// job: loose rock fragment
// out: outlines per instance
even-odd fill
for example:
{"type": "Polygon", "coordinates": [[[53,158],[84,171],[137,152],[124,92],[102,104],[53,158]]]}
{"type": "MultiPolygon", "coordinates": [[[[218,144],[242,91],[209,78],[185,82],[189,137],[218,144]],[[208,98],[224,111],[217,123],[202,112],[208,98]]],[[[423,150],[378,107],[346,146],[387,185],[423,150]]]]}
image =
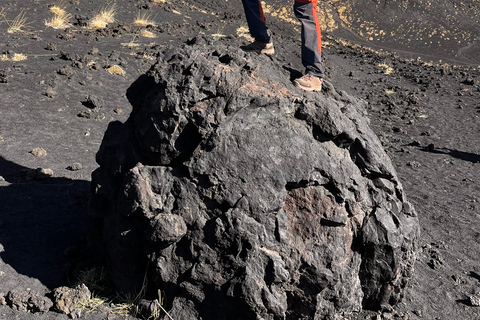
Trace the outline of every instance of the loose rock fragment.
{"type": "Polygon", "coordinates": [[[42,168],[39,168],[35,169],[27,169],[24,171],[25,175],[26,180],[45,180],[53,176],[53,170],[47,168],[47,169],[42,168]]]}
{"type": "Polygon", "coordinates": [[[479,307],[480,305],[480,294],[476,294],[478,295],[469,295],[468,298],[471,306],[479,307]]]}
{"type": "Polygon", "coordinates": [[[55,309],[60,312],[69,315],[73,313],[77,309],[78,309],[80,304],[83,303],[91,298],[91,293],[89,289],[84,284],[80,284],[74,288],[65,287],[61,287],[54,289],[53,294],[53,301],[55,309]]]}
{"type": "Polygon", "coordinates": [[[46,96],[50,98],[54,98],[57,94],[57,93],[53,88],[49,87],[49,89],[48,87],[45,93],[46,96]]]}
{"type": "Polygon", "coordinates": [[[87,95],[85,102],[83,102],[84,105],[89,108],[95,111],[97,111],[104,106],[104,102],[103,99],[93,95],[89,95],[88,97],[87,95]]]}
{"type": "Polygon", "coordinates": [[[83,168],[82,164],[77,162],[76,162],[71,165],[67,167],[67,170],[73,171],[77,171],[83,168]]]}
{"type": "Polygon", "coordinates": [[[29,290],[24,290],[16,289],[10,291],[7,295],[6,299],[7,303],[12,309],[25,312],[37,313],[38,312],[45,312],[49,310],[53,305],[52,301],[46,297],[35,291],[29,290]]]}
{"type": "Polygon", "coordinates": [[[47,154],[46,150],[42,148],[38,147],[36,148],[35,148],[31,151],[29,152],[36,157],[45,157],[47,154]]]}

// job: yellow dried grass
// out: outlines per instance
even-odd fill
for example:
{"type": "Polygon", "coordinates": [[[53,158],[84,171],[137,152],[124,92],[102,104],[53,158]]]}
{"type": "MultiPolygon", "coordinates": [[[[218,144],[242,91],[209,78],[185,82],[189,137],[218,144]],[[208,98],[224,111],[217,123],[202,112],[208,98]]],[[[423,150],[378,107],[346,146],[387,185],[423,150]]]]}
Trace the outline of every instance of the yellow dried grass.
{"type": "Polygon", "coordinates": [[[0,58],[0,61],[13,61],[15,62],[27,60],[29,58],[24,54],[14,53],[10,58],[7,54],[3,54],[0,58]]]}
{"type": "Polygon", "coordinates": [[[140,31],[140,33],[143,37],[150,38],[156,38],[156,35],[152,32],[144,29],[140,31]]]}
{"type": "Polygon", "coordinates": [[[49,20],[45,20],[44,23],[46,27],[50,27],[56,29],[65,29],[69,27],[70,25],[69,20],[70,20],[72,16],[71,14],[66,12],[67,11],[59,11],[59,13],[54,14],[54,16],[49,20]]]}
{"type": "Polygon", "coordinates": [[[101,29],[107,27],[109,23],[111,23],[115,22],[115,15],[117,10],[117,6],[113,3],[110,3],[101,8],[99,12],[91,19],[89,23],[89,27],[92,29],[101,29]]]}
{"type": "Polygon", "coordinates": [[[145,26],[143,27],[150,25],[154,26],[158,25],[151,19],[151,14],[149,13],[143,12],[145,13],[138,12],[134,22],[134,25],[141,26],[145,26]]]}
{"type": "Polygon", "coordinates": [[[7,30],[8,33],[20,33],[24,32],[23,28],[28,25],[27,20],[25,16],[25,11],[23,10],[11,21],[6,20],[6,21],[9,26],[7,30]]]}

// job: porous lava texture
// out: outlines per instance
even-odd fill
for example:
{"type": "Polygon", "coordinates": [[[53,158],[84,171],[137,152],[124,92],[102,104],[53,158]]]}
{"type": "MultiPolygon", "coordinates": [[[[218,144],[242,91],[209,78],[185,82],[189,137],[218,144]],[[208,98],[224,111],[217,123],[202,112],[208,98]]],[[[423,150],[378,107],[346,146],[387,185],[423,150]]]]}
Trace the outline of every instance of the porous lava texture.
{"type": "Polygon", "coordinates": [[[322,93],[306,93],[292,86],[289,72],[267,56],[247,53],[204,38],[197,38],[182,47],[172,47],[159,54],[157,63],[131,86],[126,93],[134,109],[126,123],[111,122],[96,157],[100,167],[93,173],[92,186],[94,215],[101,228],[104,256],[114,282],[120,292],[137,291],[146,284],[151,291],[161,290],[170,316],[176,319],[332,319],[366,308],[381,308],[398,303],[412,274],[419,236],[419,226],[415,210],[407,200],[390,160],[369,125],[365,110],[366,103],[334,88],[326,80],[322,93]]]}

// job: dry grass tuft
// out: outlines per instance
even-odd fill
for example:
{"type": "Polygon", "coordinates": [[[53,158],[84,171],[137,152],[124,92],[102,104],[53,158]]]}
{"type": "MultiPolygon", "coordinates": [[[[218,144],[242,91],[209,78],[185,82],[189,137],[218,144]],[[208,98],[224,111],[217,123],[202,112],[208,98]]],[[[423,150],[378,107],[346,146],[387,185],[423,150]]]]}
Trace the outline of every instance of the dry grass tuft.
{"type": "Polygon", "coordinates": [[[89,27],[92,29],[101,29],[107,27],[108,24],[111,23],[115,22],[115,17],[114,19],[117,9],[117,5],[116,7],[115,3],[110,3],[101,8],[99,12],[91,19],[89,23],[89,27]]]}
{"type": "Polygon", "coordinates": [[[113,65],[106,69],[110,74],[114,74],[124,76],[126,75],[126,73],[120,66],[116,65],[113,65]]]}
{"type": "Polygon", "coordinates": [[[9,26],[7,30],[8,33],[22,33],[24,32],[23,28],[28,25],[27,24],[27,19],[25,16],[25,11],[23,10],[14,18],[15,19],[9,22],[7,19],[6,21],[9,26]]]}
{"type": "Polygon", "coordinates": [[[21,54],[15,53],[10,57],[6,54],[4,54],[0,57],[0,61],[13,61],[15,62],[27,60],[27,56],[25,54],[21,54]]]}
{"type": "Polygon", "coordinates": [[[27,56],[24,54],[20,54],[14,53],[11,59],[11,61],[22,61],[27,60],[27,56]]]}
{"type": "Polygon", "coordinates": [[[54,15],[50,20],[45,20],[44,23],[46,27],[51,27],[55,29],[65,29],[69,27],[70,25],[69,20],[70,20],[72,16],[71,14],[66,12],[67,11],[59,11],[59,13],[54,15]]]}
{"type": "Polygon", "coordinates": [[[139,47],[140,45],[139,43],[135,42],[136,37],[133,37],[133,38],[130,42],[126,43],[121,43],[122,46],[130,48],[139,47]]]}
{"type": "Polygon", "coordinates": [[[384,69],[384,74],[392,74],[394,71],[393,67],[389,65],[386,63],[381,63],[377,65],[379,66],[377,67],[380,67],[384,69]]]}
{"type": "Polygon", "coordinates": [[[141,26],[147,26],[149,25],[154,26],[158,25],[152,20],[151,19],[151,14],[149,13],[143,12],[145,13],[138,12],[134,22],[134,25],[141,26]]]}
{"type": "Polygon", "coordinates": [[[141,30],[140,33],[143,37],[150,38],[156,38],[156,36],[153,32],[146,30],[141,30]]]}

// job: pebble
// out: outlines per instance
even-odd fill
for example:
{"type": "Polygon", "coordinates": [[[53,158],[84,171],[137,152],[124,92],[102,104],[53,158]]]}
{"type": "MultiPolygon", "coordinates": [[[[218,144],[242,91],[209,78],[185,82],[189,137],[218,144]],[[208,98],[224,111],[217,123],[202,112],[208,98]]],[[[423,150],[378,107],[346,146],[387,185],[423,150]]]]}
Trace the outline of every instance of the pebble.
{"type": "Polygon", "coordinates": [[[52,169],[44,168],[38,168],[36,169],[28,169],[24,171],[25,175],[26,180],[45,180],[53,176],[53,171],[52,169]]]}
{"type": "Polygon", "coordinates": [[[82,164],[77,162],[67,167],[67,170],[73,171],[77,171],[83,168],[82,164]]]}
{"type": "Polygon", "coordinates": [[[78,113],[77,116],[83,118],[90,119],[91,117],[91,112],[89,111],[82,111],[78,113]]]}
{"type": "Polygon", "coordinates": [[[419,317],[422,317],[423,315],[422,311],[420,310],[414,310],[413,313],[414,314],[419,317]]]}
{"type": "Polygon", "coordinates": [[[31,151],[30,152],[33,156],[38,157],[45,157],[47,154],[46,150],[42,148],[36,147],[38,148],[35,148],[31,151]]]}
{"type": "Polygon", "coordinates": [[[54,90],[52,90],[54,89],[50,87],[48,88],[47,89],[45,93],[46,96],[50,98],[54,98],[57,94],[58,93],[54,90]]]}
{"type": "Polygon", "coordinates": [[[421,167],[421,163],[420,163],[416,161],[410,161],[412,162],[408,162],[407,165],[415,168],[421,167]]]}
{"type": "Polygon", "coordinates": [[[92,95],[90,95],[86,97],[86,102],[85,100],[84,105],[91,109],[93,109],[97,110],[103,107],[104,105],[104,103],[102,99],[92,95]]]}

